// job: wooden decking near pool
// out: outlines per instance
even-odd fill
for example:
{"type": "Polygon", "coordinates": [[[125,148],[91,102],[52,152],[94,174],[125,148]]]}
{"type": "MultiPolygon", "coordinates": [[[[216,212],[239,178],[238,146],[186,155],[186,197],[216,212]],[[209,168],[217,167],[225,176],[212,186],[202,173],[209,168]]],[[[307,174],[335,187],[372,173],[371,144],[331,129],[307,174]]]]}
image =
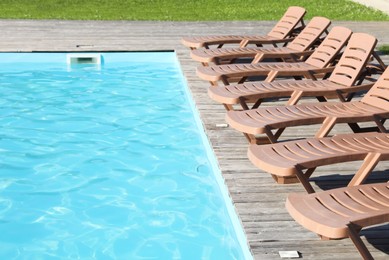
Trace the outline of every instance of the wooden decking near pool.
{"type": "MultiPolygon", "coordinates": [[[[2,38],[0,42],[0,51],[22,52],[27,51],[120,51],[175,50],[179,59],[208,136],[219,163],[224,179],[244,228],[250,248],[255,259],[280,259],[278,252],[292,250],[298,251],[303,259],[359,259],[360,257],[350,240],[332,241],[322,241],[314,234],[304,229],[292,220],[284,206],[286,195],[291,192],[303,192],[301,185],[277,185],[269,175],[254,167],[246,157],[247,142],[241,134],[230,128],[217,127],[218,123],[223,125],[225,112],[223,106],[210,100],[207,95],[208,83],[201,80],[195,75],[195,68],[199,65],[190,59],[189,50],[180,44],[180,38],[184,36],[212,34],[234,34],[238,33],[255,34],[266,33],[274,23],[270,21],[259,22],[151,22],[109,21],[44,21],[22,20],[0,20],[0,27],[2,38]]],[[[349,163],[319,168],[312,179],[315,190],[327,189],[344,185],[358,168],[361,163],[349,163]]],[[[363,239],[376,259],[389,259],[389,224],[364,231],[363,239]]],[[[333,22],[333,25],[347,26],[355,32],[367,32],[376,36],[379,40],[378,44],[389,44],[389,22],[333,22]]],[[[369,181],[382,181],[389,180],[389,163],[379,163],[369,181]]],[[[317,126],[288,129],[284,137],[289,138],[312,135],[317,126]]],[[[350,132],[347,127],[338,126],[331,133],[350,132]]],[[[384,57],[384,61],[389,65],[389,57],[384,57]]]]}

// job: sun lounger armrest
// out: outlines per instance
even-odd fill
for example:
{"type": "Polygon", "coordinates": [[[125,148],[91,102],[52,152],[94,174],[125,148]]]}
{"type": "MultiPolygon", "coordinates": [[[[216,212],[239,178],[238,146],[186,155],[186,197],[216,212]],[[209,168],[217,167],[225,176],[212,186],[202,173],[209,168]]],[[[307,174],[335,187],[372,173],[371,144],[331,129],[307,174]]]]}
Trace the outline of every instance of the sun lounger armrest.
{"type": "Polygon", "coordinates": [[[241,42],[240,45],[242,47],[246,46],[249,44],[253,44],[260,45],[269,44],[274,45],[278,43],[288,43],[294,40],[295,37],[289,37],[291,38],[277,39],[268,40],[260,39],[257,40],[253,39],[248,39],[241,42]]]}
{"type": "Polygon", "coordinates": [[[335,66],[332,66],[328,67],[319,69],[315,69],[314,72],[317,73],[328,73],[332,72],[335,68],[335,66]]]}
{"type": "Polygon", "coordinates": [[[370,89],[374,84],[375,83],[366,83],[368,84],[357,85],[346,88],[339,90],[340,93],[353,93],[361,91],[366,91],[370,89]]]}
{"type": "Polygon", "coordinates": [[[331,66],[333,67],[321,68],[320,68],[308,70],[301,71],[303,70],[291,70],[293,69],[286,71],[278,71],[274,74],[270,73],[266,81],[273,81],[274,79],[274,75],[277,75],[277,77],[282,76],[302,76],[308,79],[316,80],[318,78],[324,78],[327,74],[332,72],[333,71],[335,67],[331,66]]]}
{"type": "Polygon", "coordinates": [[[331,67],[322,68],[309,71],[309,75],[310,74],[312,79],[323,78],[329,73],[331,73],[335,68],[335,66],[331,66],[331,67]]]}
{"type": "Polygon", "coordinates": [[[315,50],[310,50],[306,51],[297,52],[287,53],[265,53],[263,52],[256,55],[252,63],[257,63],[262,61],[265,59],[278,59],[276,58],[285,59],[290,59],[296,62],[305,60],[305,58],[311,55],[314,51],[315,50]]]}
{"type": "Polygon", "coordinates": [[[299,52],[297,53],[292,54],[294,55],[299,55],[305,57],[309,56],[315,51],[313,50],[308,50],[306,51],[299,52]]]}
{"type": "Polygon", "coordinates": [[[294,57],[292,58],[296,61],[300,61],[304,60],[311,55],[314,51],[315,50],[306,50],[308,51],[297,52],[293,53],[290,55],[288,56],[294,57]]]}

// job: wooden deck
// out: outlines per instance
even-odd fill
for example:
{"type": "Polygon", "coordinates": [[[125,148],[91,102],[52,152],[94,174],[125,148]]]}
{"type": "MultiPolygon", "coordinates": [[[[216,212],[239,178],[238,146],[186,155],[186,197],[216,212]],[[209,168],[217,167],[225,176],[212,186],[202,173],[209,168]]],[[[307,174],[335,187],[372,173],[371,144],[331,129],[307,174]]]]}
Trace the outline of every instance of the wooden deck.
{"type": "MultiPolygon", "coordinates": [[[[69,21],[0,20],[0,29],[2,33],[0,44],[0,51],[99,51],[132,50],[136,51],[159,50],[172,50],[176,51],[211,144],[218,159],[221,170],[231,196],[244,228],[250,248],[255,259],[279,259],[278,251],[293,250],[299,251],[303,259],[360,259],[359,255],[350,240],[332,241],[320,241],[316,235],[304,229],[294,222],[286,211],[284,205],[287,193],[304,191],[300,185],[276,185],[270,175],[253,166],[246,157],[247,143],[243,135],[229,128],[217,128],[217,124],[224,123],[224,110],[222,106],[211,101],[207,95],[208,83],[199,80],[195,74],[195,69],[198,64],[192,61],[189,56],[189,50],[184,48],[180,43],[181,36],[229,33],[259,33],[268,31],[274,22],[189,22],[175,23],[171,22],[69,21]]],[[[358,168],[360,163],[349,163],[319,168],[312,179],[315,189],[326,189],[344,185],[358,168]]],[[[376,259],[389,259],[389,224],[364,232],[364,240],[376,259]]],[[[344,25],[356,32],[368,32],[379,38],[379,44],[389,43],[389,22],[334,22],[333,25],[344,25]]],[[[389,180],[389,163],[380,163],[370,181],[380,181],[389,180]]],[[[286,131],[285,137],[308,136],[318,127],[305,127],[286,131]]],[[[350,131],[345,127],[336,127],[332,133],[350,131]]],[[[389,58],[385,57],[385,61],[389,65],[389,58]]]]}

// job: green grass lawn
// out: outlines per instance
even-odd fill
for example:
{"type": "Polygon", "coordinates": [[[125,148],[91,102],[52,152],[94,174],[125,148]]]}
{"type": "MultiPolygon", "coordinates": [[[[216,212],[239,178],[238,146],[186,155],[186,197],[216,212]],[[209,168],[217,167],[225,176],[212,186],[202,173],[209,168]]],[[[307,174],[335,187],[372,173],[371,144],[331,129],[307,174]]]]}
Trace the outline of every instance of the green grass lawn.
{"type": "Polygon", "coordinates": [[[324,16],[332,20],[382,21],[389,21],[389,16],[383,13],[347,0],[266,0],[152,0],[0,0],[0,18],[23,19],[66,19],[89,20],[152,20],[175,21],[250,20],[278,20],[288,6],[295,5],[307,8],[307,19],[316,16],[324,16]]]}
{"type": "Polygon", "coordinates": [[[385,45],[380,45],[378,48],[378,49],[382,54],[389,55],[389,45],[387,44],[383,44],[385,45]]]}

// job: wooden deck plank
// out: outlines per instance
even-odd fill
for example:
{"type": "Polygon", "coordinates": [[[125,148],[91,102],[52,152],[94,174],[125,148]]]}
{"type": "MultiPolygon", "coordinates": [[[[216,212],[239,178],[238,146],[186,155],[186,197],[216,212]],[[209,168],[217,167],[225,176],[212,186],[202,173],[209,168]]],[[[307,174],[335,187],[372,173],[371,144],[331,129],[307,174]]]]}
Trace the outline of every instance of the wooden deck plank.
{"type": "MultiPolygon", "coordinates": [[[[270,21],[238,22],[150,22],[118,21],[66,21],[0,20],[2,39],[0,43],[0,51],[117,51],[121,50],[136,51],[161,50],[175,50],[203,123],[206,132],[219,163],[223,176],[244,228],[250,247],[255,259],[279,259],[278,250],[298,250],[304,259],[356,259],[360,258],[350,240],[332,241],[320,241],[316,235],[304,229],[293,221],[284,207],[284,202],[288,193],[303,191],[302,185],[277,185],[270,176],[253,166],[247,159],[247,143],[243,135],[229,128],[217,128],[217,124],[224,123],[225,112],[222,106],[210,100],[206,93],[209,84],[200,80],[195,74],[196,63],[189,58],[189,50],[180,44],[181,37],[192,35],[219,34],[234,34],[238,33],[250,34],[266,33],[275,22],[270,21]]],[[[313,185],[315,189],[332,187],[343,185],[359,167],[359,162],[321,167],[315,172],[313,185]]],[[[389,254],[389,238],[388,225],[367,232],[363,239],[374,256],[378,259],[386,259],[389,254]]],[[[333,22],[333,25],[347,26],[355,32],[368,32],[379,38],[379,44],[389,43],[388,22],[333,22]]],[[[389,179],[389,163],[380,163],[376,169],[377,174],[372,177],[373,181],[389,179]]],[[[287,138],[298,137],[305,133],[313,133],[316,127],[292,128],[284,133],[287,138]]],[[[338,127],[333,131],[344,132],[350,131],[346,126],[338,127]]],[[[389,58],[385,56],[385,61],[389,64],[389,58]]]]}

